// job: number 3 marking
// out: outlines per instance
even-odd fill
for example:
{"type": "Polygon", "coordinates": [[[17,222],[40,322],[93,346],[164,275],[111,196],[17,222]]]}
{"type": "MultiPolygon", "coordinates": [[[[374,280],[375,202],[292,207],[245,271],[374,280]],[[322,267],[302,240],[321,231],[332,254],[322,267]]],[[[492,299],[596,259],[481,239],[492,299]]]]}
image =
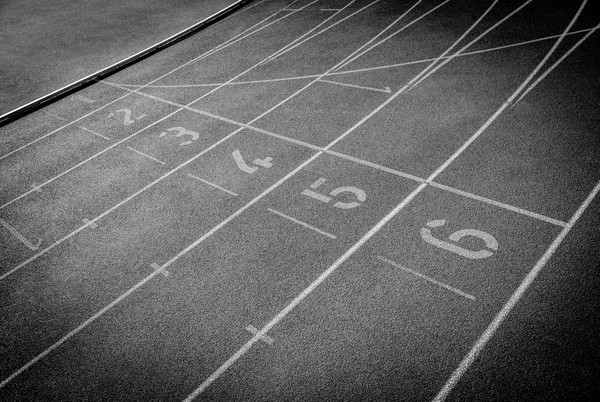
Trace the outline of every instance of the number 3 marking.
{"type": "Polygon", "coordinates": [[[180,146],[188,145],[195,141],[199,139],[199,134],[196,132],[188,130],[182,127],[173,127],[168,129],[167,130],[167,131],[161,133],[159,136],[161,138],[165,137],[170,132],[176,132],[178,133],[174,136],[177,137],[187,135],[192,137],[192,139],[184,142],[180,143],[180,146]]]}

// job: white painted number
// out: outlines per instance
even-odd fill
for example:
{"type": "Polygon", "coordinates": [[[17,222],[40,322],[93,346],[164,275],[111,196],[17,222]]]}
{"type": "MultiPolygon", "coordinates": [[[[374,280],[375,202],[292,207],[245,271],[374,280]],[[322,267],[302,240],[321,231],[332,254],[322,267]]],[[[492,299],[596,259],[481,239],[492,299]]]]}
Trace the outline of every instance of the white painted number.
{"type": "Polygon", "coordinates": [[[196,132],[188,130],[182,127],[173,127],[168,129],[167,130],[167,131],[161,133],[159,136],[161,138],[165,137],[170,132],[176,132],[178,133],[174,136],[176,137],[180,137],[186,135],[191,137],[191,140],[185,141],[179,144],[181,146],[190,145],[193,141],[197,141],[199,138],[199,134],[196,132]]]}
{"type": "Polygon", "coordinates": [[[342,209],[350,209],[358,207],[366,200],[366,193],[361,189],[351,186],[338,187],[329,193],[330,197],[314,191],[313,190],[321,186],[326,180],[325,178],[321,178],[310,185],[310,189],[303,190],[301,194],[325,203],[329,203],[333,197],[343,193],[350,193],[356,196],[357,201],[349,202],[344,202],[338,201],[332,206],[342,209]]]}
{"type": "Polygon", "coordinates": [[[235,150],[232,154],[235,162],[239,169],[247,173],[252,174],[260,168],[258,167],[269,168],[273,166],[271,157],[267,157],[263,159],[255,159],[252,163],[258,166],[250,166],[246,163],[241,154],[239,150],[235,150]]]}
{"type": "Polygon", "coordinates": [[[493,255],[498,249],[498,242],[495,237],[488,233],[477,229],[465,229],[459,230],[451,234],[448,238],[452,243],[439,239],[433,236],[429,228],[433,228],[442,226],[446,224],[446,220],[441,219],[437,220],[434,220],[427,223],[428,228],[421,228],[421,237],[427,242],[435,246],[452,252],[470,259],[478,259],[487,258],[493,255]],[[454,243],[458,243],[462,238],[468,236],[472,236],[485,241],[486,249],[475,251],[461,247],[454,243]]]}
{"type": "Polygon", "coordinates": [[[145,117],[146,117],[146,114],[144,114],[140,115],[134,119],[132,119],[132,113],[130,109],[124,108],[125,109],[120,109],[108,115],[107,118],[111,118],[119,113],[123,113],[123,125],[128,126],[145,117]]]}

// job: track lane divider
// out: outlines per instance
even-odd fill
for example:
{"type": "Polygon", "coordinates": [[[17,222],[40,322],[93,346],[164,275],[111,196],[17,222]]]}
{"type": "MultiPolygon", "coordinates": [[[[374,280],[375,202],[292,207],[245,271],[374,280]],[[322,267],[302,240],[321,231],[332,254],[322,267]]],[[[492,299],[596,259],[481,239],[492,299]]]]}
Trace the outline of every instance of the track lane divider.
{"type": "Polygon", "coordinates": [[[79,90],[86,86],[91,84],[101,77],[105,77],[133,64],[159,51],[176,43],[228,15],[252,0],[238,0],[233,4],[195,24],[179,32],[156,44],[136,53],[129,57],[57,90],[0,116],[0,126],[6,124],[43,107],[48,104],[79,90]]]}
{"type": "MultiPolygon", "coordinates": [[[[153,266],[153,272],[95,314],[60,339],[1,382],[0,389],[40,360],[91,324],[105,313],[124,300],[130,295],[168,267],[177,260],[229,222],[256,203],[323,153],[323,151],[319,151],[312,156],[273,185],[239,209],[196,241],[161,266],[155,263],[159,267],[153,266]]],[[[95,223],[113,210],[181,168],[190,163],[197,158],[241,131],[244,127],[240,127],[205,150],[154,181],[103,213],[76,230],[20,264],[0,277],[0,281],[4,279],[22,267],[86,228],[95,223]]],[[[319,77],[312,81],[251,121],[250,124],[267,115],[317,82],[319,77]]],[[[365,44],[346,57],[350,58],[366,46],[365,44]]],[[[345,60],[346,58],[321,75],[323,76],[345,60]]],[[[263,339],[262,335],[255,339],[263,339]]]]}

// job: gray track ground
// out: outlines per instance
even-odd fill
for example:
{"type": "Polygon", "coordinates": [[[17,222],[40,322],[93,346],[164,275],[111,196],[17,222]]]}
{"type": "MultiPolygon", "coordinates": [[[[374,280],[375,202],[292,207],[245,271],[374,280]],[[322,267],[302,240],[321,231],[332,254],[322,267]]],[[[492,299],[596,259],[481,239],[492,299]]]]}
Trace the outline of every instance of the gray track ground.
{"type": "Polygon", "coordinates": [[[159,0],[91,0],[75,3],[68,0],[4,0],[0,6],[0,78],[0,112],[1,116],[132,56],[182,31],[233,4],[235,0],[203,0],[201,4],[193,0],[181,0],[175,5],[159,0]]]}
{"type": "Polygon", "coordinates": [[[592,400],[598,389],[598,199],[600,174],[598,128],[597,23],[585,2],[553,8],[543,1],[500,1],[475,25],[494,1],[258,0],[212,27],[114,76],[0,129],[0,260],[0,400],[221,400],[225,401],[510,400],[592,400]]]}

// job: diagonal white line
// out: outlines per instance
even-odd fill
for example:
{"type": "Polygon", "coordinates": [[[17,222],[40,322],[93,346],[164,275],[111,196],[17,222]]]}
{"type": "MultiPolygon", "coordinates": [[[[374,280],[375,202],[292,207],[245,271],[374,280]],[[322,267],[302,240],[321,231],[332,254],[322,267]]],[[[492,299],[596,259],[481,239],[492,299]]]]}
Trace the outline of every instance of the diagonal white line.
{"type": "Polygon", "coordinates": [[[382,0],[376,0],[343,18],[340,20],[307,38],[299,42],[292,46],[288,47],[283,52],[279,52],[273,57],[269,58],[269,62],[282,55],[290,51],[306,42],[315,37],[321,34],[343,22],[368,8],[382,0]]]}
{"type": "MultiPolygon", "coordinates": [[[[534,81],[520,97],[513,103],[513,107],[550,73],[562,62],[578,47],[596,31],[600,28],[600,23],[593,28],[574,45],[550,67],[534,81]]],[[[567,35],[566,31],[563,35],[567,35]]]]}
{"type": "MultiPolygon", "coordinates": [[[[192,400],[233,364],[244,354],[275,325],[281,320],[341,265],[347,259],[352,255],[427,186],[427,182],[431,181],[440,173],[436,171],[430,176],[428,180],[420,185],[412,192],[354,245],[348,250],[331,266],[324,272],[269,323],[193,392],[186,400],[192,400]]],[[[193,243],[187,247],[160,268],[166,268],[229,222],[234,219],[320,156],[325,151],[319,151],[249,202],[193,243]]],[[[146,278],[102,310],[66,336],[70,337],[84,328],[149,280],[159,271],[155,271],[152,275],[146,278]]],[[[250,122],[250,124],[260,119],[300,93],[317,81],[317,78],[250,122]]],[[[64,337],[58,343],[53,345],[9,378],[12,379],[64,342],[64,337]]],[[[359,126],[355,125],[344,134],[326,146],[324,150],[330,148],[342,138],[359,126]]],[[[128,198],[129,200],[167,176],[163,176],[128,198]]],[[[198,155],[166,174],[168,175],[191,163],[198,155]]],[[[362,122],[369,118],[392,100],[388,99],[366,118],[362,122]]],[[[226,140],[242,129],[240,128],[211,146],[211,148],[226,140]]],[[[119,206],[115,206],[90,222],[96,221],[119,206]]],[[[470,138],[471,142],[482,133],[478,131],[470,138]]],[[[0,383],[0,388],[11,380],[8,379],[0,383]]],[[[336,65],[318,77],[322,77],[337,66],[336,65]]],[[[364,46],[352,53],[348,58],[360,51],[364,46]]],[[[502,111],[512,98],[512,97],[501,107],[502,111]]],[[[494,114],[489,120],[496,119],[499,114],[494,114]]],[[[81,228],[67,236],[72,236],[79,232],[81,228]]],[[[521,87],[513,95],[513,97],[517,95],[521,87]]],[[[400,90],[394,95],[398,95],[404,90],[400,90]]],[[[458,151],[451,158],[458,156],[458,151]]]]}
{"type": "MultiPolygon", "coordinates": [[[[93,316],[65,336],[0,383],[1,388],[77,333],[82,330],[128,296],[161,271],[165,269],[206,239],[248,209],[309,164],[323,152],[317,152],[312,156],[271,186],[242,207],[208,232],[180,252],[151,274],[93,316]]],[[[182,168],[210,150],[233,136],[244,128],[239,128],[215,143],[194,157],[165,174],[136,192],[79,228],[25,261],[9,271],[0,276],[0,281],[12,274],[32,261],[88,227],[122,205],[176,171],[182,168]]],[[[302,92],[318,80],[317,78],[280,102],[251,121],[250,124],[265,116],[302,92]]],[[[251,339],[259,339],[267,332],[262,329],[259,338],[254,337],[251,339]]],[[[348,56],[349,57],[361,50],[364,45],[348,56]]],[[[337,66],[335,65],[328,72],[337,66]]]]}
{"type": "Polygon", "coordinates": [[[188,173],[188,176],[194,179],[202,182],[208,185],[218,189],[229,194],[233,196],[237,196],[239,195],[235,193],[216,184],[201,178],[190,173],[188,173]]]}
{"type": "Polygon", "coordinates": [[[382,256],[377,256],[377,259],[395,267],[403,270],[425,280],[444,288],[453,292],[459,295],[471,300],[475,300],[475,297],[456,288],[423,274],[408,268],[382,256]]]}
{"type": "Polygon", "coordinates": [[[79,126],[79,128],[101,138],[106,139],[104,140],[109,140],[111,139],[107,137],[94,131],[87,128],[83,126],[79,126]]]}
{"type": "Polygon", "coordinates": [[[142,156],[159,163],[163,165],[166,165],[166,163],[155,158],[149,155],[142,152],[131,147],[127,146],[127,150],[128,149],[142,156]]]}
{"type": "Polygon", "coordinates": [[[37,245],[32,243],[31,241],[30,241],[16,229],[2,219],[0,219],[0,224],[4,227],[12,234],[21,242],[31,250],[34,251],[38,249],[40,244],[41,244],[41,240],[38,241],[37,245]]]}
{"type": "MultiPolygon", "coordinates": [[[[445,1],[436,6],[432,9],[423,14],[409,23],[375,44],[371,46],[349,59],[333,71],[337,71],[359,58],[373,49],[379,46],[420,20],[425,17],[432,12],[443,6],[451,0],[445,0],[445,1]]],[[[422,1],[419,1],[410,8],[399,18],[395,21],[394,21],[392,25],[396,23],[416,7],[422,1]]],[[[384,32],[386,31],[382,31],[378,37],[384,32]]],[[[387,28],[391,28],[391,24],[390,26],[387,28]]]]}
{"type": "MultiPolygon", "coordinates": [[[[372,168],[378,170],[421,183],[425,182],[426,179],[416,176],[365,160],[349,155],[314,145],[310,143],[282,135],[245,123],[239,122],[229,118],[217,115],[189,106],[187,106],[149,94],[143,94],[143,96],[178,107],[182,107],[192,112],[219,120],[276,138],[308,148],[319,151],[364,165],[372,168]]],[[[563,227],[567,224],[560,220],[540,214],[512,205],[461,190],[435,182],[429,182],[431,186],[495,206],[559,226],[563,227]]]]}
{"type": "MultiPolygon", "coordinates": [[[[295,12],[284,15],[281,17],[264,25],[257,29],[248,33],[247,32],[279,13],[286,10],[281,10],[270,16],[246,30],[242,34],[238,34],[239,37],[232,39],[221,47],[215,49],[211,52],[204,54],[200,57],[193,59],[195,60],[190,61],[180,68],[196,62],[205,58],[213,54],[214,53],[232,45],[260,31],[269,27],[274,24],[295,14],[295,12]]],[[[300,0],[295,0],[294,3],[298,1],[300,0]]]]}
{"type": "MultiPolygon", "coordinates": [[[[42,136],[28,143],[0,156],[0,160],[1,160],[38,142],[49,136],[53,135],[65,128],[107,107],[124,98],[128,97],[131,93],[126,93],[126,94],[115,99],[102,106],[101,106],[82,116],[62,126],[57,128],[42,136]]],[[[188,62],[160,76],[144,85],[140,86],[136,91],[141,89],[150,84],[159,80],[176,71],[189,63],[188,62]]],[[[225,44],[235,38],[231,38],[221,45],[217,46],[217,48],[225,44]]],[[[217,13],[203,20],[204,21],[210,20],[217,13]]],[[[213,53],[214,48],[206,52],[207,53],[213,53]]],[[[201,54],[198,58],[203,57],[201,54]]],[[[57,91],[63,90],[61,88],[57,91]]]]}
{"type": "MultiPolygon", "coordinates": [[[[470,139],[466,142],[443,164],[431,175],[428,181],[432,181],[436,177],[449,165],[469,146],[482,134],[509,105],[513,103],[514,100],[529,83],[535,75],[554,51],[557,48],[553,46],[546,54],[545,56],[528,76],[511,96],[494,114],[470,139]]],[[[568,30],[575,22],[579,16],[582,9],[581,7],[579,10],[570,22],[566,30],[568,30]]],[[[427,74],[433,73],[438,67],[427,74]]],[[[583,5],[588,1],[584,0],[583,5]]],[[[524,4],[527,4],[530,0],[524,4]]]]}
{"type": "Polygon", "coordinates": [[[531,217],[535,219],[563,227],[567,226],[566,222],[543,215],[527,210],[508,204],[467,192],[432,181],[429,184],[434,187],[470,198],[489,204],[527,216],[531,217]]]}
{"type": "Polygon", "coordinates": [[[586,199],[581,205],[570,220],[568,224],[555,239],[550,246],[527,275],[500,311],[488,326],[470,350],[433,400],[433,402],[440,402],[444,401],[465,373],[483,350],[496,331],[525,293],[564,240],[572,228],[596,196],[600,190],[600,183],[599,181],[586,199]]]}
{"type": "MultiPolygon", "coordinates": [[[[239,34],[210,50],[164,74],[143,85],[137,87],[134,93],[165,77],[194,62],[197,60],[205,57],[223,49],[229,46],[232,41],[236,40],[239,36],[244,34],[282,11],[281,10],[269,16],[258,23],[239,34]]],[[[55,134],[65,128],[99,111],[132,94],[130,92],[104,105],[99,107],[84,115],[62,126],[57,128],[46,134],[1,156],[0,154],[0,160],[1,160],[32,145],[42,140],[47,137],[55,134]]],[[[295,0],[292,4],[296,2],[299,0],[295,0]]],[[[208,21],[212,16],[207,18],[208,21]]]]}
{"type": "Polygon", "coordinates": [[[337,239],[337,237],[333,235],[307,223],[292,217],[281,212],[273,209],[272,208],[268,208],[268,212],[269,211],[279,216],[289,220],[295,223],[305,227],[325,236],[326,236],[332,239],[337,239]]]}
{"type": "MultiPolygon", "coordinates": [[[[450,56],[445,56],[440,59],[445,59],[452,57],[463,57],[507,49],[545,41],[557,38],[561,36],[561,34],[552,35],[516,43],[461,53],[450,56]]],[[[328,77],[359,73],[405,66],[430,62],[438,58],[429,58],[399,63],[355,69],[351,70],[337,71],[324,75],[328,77]]],[[[269,79],[231,82],[227,85],[243,85],[267,83],[309,79],[319,77],[321,74],[311,74],[309,75],[297,76],[269,79]]],[[[204,84],[161,85],[148,85],[147,88],[180,88],[203,87],[212,87],[221,85],[224,83],[206,83],[204,84]]],[[[567,36],[575,35],[588,32],[598,29],[595,27],[568,32],[567,36]]],[[[126,87],[134,88],[141,87],[141,85],[127,84],[117,84],[109,83],[113,85],[117,85],[123,89],[126,87]]],[[[101,81],[108,84],[107,81],[101,81]]]]}
{"type": "MultiPolygon", "coordinates": [[[[139,190],[101,214],[92,221],[94,222],[102,218],[114,210],[118,208],[167,177],[191,163],[195,160],[221,143],[242,131],[244,127],[240,127],[190,159],[171,170],[139,190]]],[[[14,267],[0,276],[1,281],[39,257],[78,233],[87,227],[84,225],[68,235],[53,243],[33,256],[14,267]]],[[[277,104],[253,119],[249,124],[253,123],[258,120],[267,115],[291,99],[292,99],[318,81],[319,76],[312,81],[284,99],[277,104]]],[[[154,125],[189,106],[199,99],[196,99],[172,113],[153,123],[150,126],[154,125]]],[[[259,64],[258,63],[231,79],[232,81],[255,68],[259,64]]],[[[199,243],[194,243],[193,245],[185,249],[181,255],[186,253],[199,243]]],[[[362,46],[349,56],[350,57],[356,52],[360,51],[362,46]]],[[[121,142],[117,142],[110,147],[114,147],[121,142]]],[[[262,193],[260,197],[264,196],[267,193],[262,193]]],[[[312,161],[311,157],[306,163],[312,161]]],[[[0,209],[7,205],[5,203],[0,209]]],[[[175,259],[180,258],[179,254],[175,259]]],[[[149,126],[139,131],[147,129],[149,126]]],[[[268,191],[272,191],[271,187],[268,191]]],[[[251,205],[254,201],[247,205],[251,205]]]]}
{"type": "Polygon", "coordinates": [[[389,87],[384,88],[386,89],[381,89],[372,87],[362,86],[353,84],[345,83],[323,79],[321,79],[318,81],[332,84],[349,87],[379,92],[387,93],[391,93],[391,88],[389,87]]]}
{"type": "MultiPolygon", "coordinates": [[[[55,176],[46,181],[38,186],[38,189],[52,182],[78,168],[93,159],[112,149],[137,135],[143,131],[174,115],[184,109],[181,107],[178,109],[157,120],[145,127],[104,149],[55,176]]],[[[229,83],[242,76],[257,67],[259,63],[256,64],[237,75],[225,83],[215,88],[198,98],[187,104],[186,107],[213,93],[229,83]]],[[[35,190],[30,190],[7,202],[0,206],[0,210],[33,192],[35,190]]],[[[129,92],[136,93],[140,96],[144,94],[137,92],[144,87],[141,87],[129,92]]],[[[163,77],[172,73],[175,70],[163,75],[163,77]]],[[[159,77],[151,82],[154,82],[161,78],[159,77]]],[[[111,85],[115,87],[119,85],[111,85]]],[[[4,277],[0,277],[1,280],[4,277]]]]}
{"type": "Polygon", "coordinates": [[[409,91],[415,87],[434,73],[448,63],[463,53],[463,51],[467,49],[483,37],[496,28],[502,24],[511,17],[519,12],[530,3],[534,0],[528,0],[489,28],[460,49],[449,57],[445,58],[441,63],[437,65],[426,74],[408,88],[409,91]]]}
{"type": "MultiPolygon", "coordinates": [[[[261,65],[266,64],[271,61],[283,54],[286,53],[293,48],[297,47],[300,44],[295,44],[300,41],[305,37],[326,23],[337,15],[356,1],[357,0],[352,0],[345,6],[313,28],[300,37],[295,40],[279,51],[274,55],[270,56],[267,60],[262,62],[261,65]]],[[[336,24],[332,25],[332,26],[321,31],[317,34],[315,36],[320,34],[326,31],[332,27],[336,24]]],[[[300,43],[303,43],[307,40],[304,40],[300,43]]]]}
{"type": "Polygon", "coordinates": [[[99,317],[119,303],[124,299],[141,287],[155,276],[161,272],[161,270],[156,270],[102,309],[64,336],[58,341],[41,353],[18,370],[13,373],[1,382],[0,383],[0,388],[2,388],[19,375],[60,346],[72,337],[78,333],[99,317]]]}
{"type": "MultiPolygon", "coordinates": [[[[533,72],[512,95],[484,125],[453,155],[423,183],[414,190],[391,211],[373,227],[356,243],[340,257],[314,281],[297,296],[268,323],[252,338],[246,343],[214,372],[195,390],[185,400],[185,402],[192,401],[226,371],[250,349],[262,336],[268,332],[284,318],[299,304],[307,297],[344,263],[349,258],[413,200],[417,195],[427,187],[428,183],[432,181],[459,155],[491,124],[519,93],[533,77],[533,72]]],[[[320,153],[317,153],[312,159],[316,158],[320,153]]],[[[330,145],[338,141],[335,139],[330,145]]],[[[389,99],[383,103],[389,102],[389,99]]]]}

